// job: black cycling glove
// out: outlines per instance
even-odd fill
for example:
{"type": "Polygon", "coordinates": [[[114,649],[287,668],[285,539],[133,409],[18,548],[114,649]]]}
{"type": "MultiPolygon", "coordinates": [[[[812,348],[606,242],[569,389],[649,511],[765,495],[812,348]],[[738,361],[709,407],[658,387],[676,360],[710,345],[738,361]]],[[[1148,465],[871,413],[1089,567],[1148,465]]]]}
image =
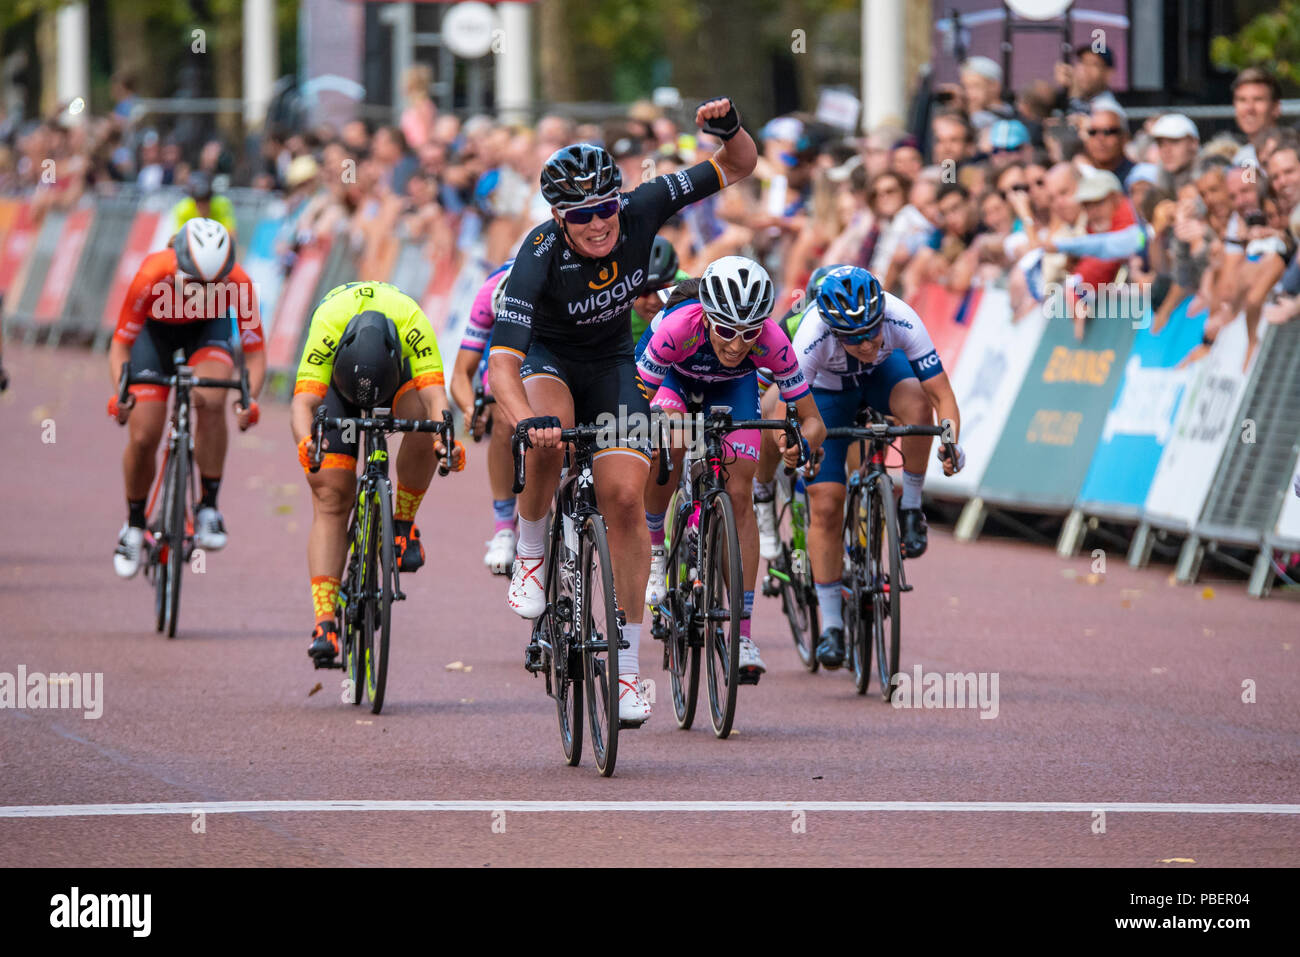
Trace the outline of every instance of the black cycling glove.
{"type": "MultiPolygon", "coordinates": [[[[739,114],[730,98],[726,98],[729,108],[727,113],[721,117],[711,118],[706,119],[701,127],[702,132],[719,137],[725,142],[729,140],[737,134],[741,127],[739,114]]],[[[711,101],[707,100],[701,102],[700,106],[711,101]]],[[[722,97],[715,97],[716,100],[722,97]]]]}
{"type": "Polygon", "coordinates": [[[517,433],[527,441],[528,430],[542,430],[550,428],[562,429],[562,424],[559,418],[555,416],[537,416],[519,420],[517,427],[517,433]]]}

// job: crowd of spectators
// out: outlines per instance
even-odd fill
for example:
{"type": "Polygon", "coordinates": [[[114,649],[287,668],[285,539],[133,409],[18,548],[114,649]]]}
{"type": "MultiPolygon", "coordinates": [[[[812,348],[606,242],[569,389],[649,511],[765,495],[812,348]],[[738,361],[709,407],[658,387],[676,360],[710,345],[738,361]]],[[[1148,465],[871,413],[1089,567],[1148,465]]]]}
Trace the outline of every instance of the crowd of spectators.
{"type": "MultiPolygon", "coordinates": [[[[1195,122],[1176,112],[1134,123],[1111,92],[1112,54],[1085,47],[1052,75],[1009,96],[999,64],[978,55],[963,63],[959,82],[927,90],[919,129],[878,128],[857,139],[801,113],[777,117],[758,129],[760,166],[747,183],[689,207],[664,228],[686,270],[694,274],[719,255],[742,252],[763,261],[791,305],[819,264],[852,263],[870,267],[891,291],[912,298],[923,283],[938,283],[957,295],[990,283],[1008,285],[1017,316],[1041,305],[1060,310],[1081,337],[1103,288],[1121,286],[1149,291],[1157,330],[1186,296],[1196,296],[1189,313],[1208,310],[1206,346],[1223,325],[1244,309],[1253,349],[1261,321],[1283,321],[1299,314],[1300,134],[1280,123],[1281,92],[1277,80],[1260,68],[1243,70],[1232,85],[1236,132],[1204,141],[1195,122]]],[[[139,123],[130,79],[116,81],[112,114],[10,129],[0,120],[0,191],[34,190],[38,206],[71,205],[86,191],[132,182],[142,189],[215,182],[281,192],[287,215],[275,249],[287,269],[303,245],[324,234],[349,236],[362,274],[386,275],[402,239],[426,239],[433,257],[480,242],[493,265],[511,256],[525,231],[550,215],[537,188],[540,165],[558,147],[578,140],[604,143],[622,168],[625,187],[703,159],[716,148],[685,116],[641,102],[613,121],[581,124],[555,112],[526,127],[441,112],[429,96],[429,68],[417,65],[406,74],[401,122],[376,126],[360,120],[296,130],[267,129],[254,156],[243,156],[216,136],[191,149],[139,123]]]]}

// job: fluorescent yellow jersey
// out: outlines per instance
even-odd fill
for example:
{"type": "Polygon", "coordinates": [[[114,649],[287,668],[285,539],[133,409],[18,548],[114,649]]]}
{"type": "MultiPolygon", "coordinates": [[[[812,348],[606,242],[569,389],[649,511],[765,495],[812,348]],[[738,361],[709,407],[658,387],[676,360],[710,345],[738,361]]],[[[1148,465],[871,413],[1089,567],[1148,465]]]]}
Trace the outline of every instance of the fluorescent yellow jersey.
{"type": "MultiPolygon", "coordinates": [[[[226,196],[214,195],[210,201],[210,211],[207,217],[215,220],[222,224],[233,237],[236,232],[236,222],[233,204],[226,196]]],[[[173,222],[172,227],[173,233],[189,220],[201,217],[196,201],[191,197],[185,197],[174,206],[171,213],[173,222]]]]}
{"type": "Polygon", "coordinates": [[[394,322],[401,343],[404,363],[403,383],[397,394],[398,398],[409,390],[444,385],[444,370],[436,338],[429,321],[416,301],[391,284],[380,282],[349,282],[330,290],[313,312],[296,378],[295,393],[307,392],[324,397],[331,382],[334,356],[348,322],[359,313],[372,310],[385,314],[394,322]]]}

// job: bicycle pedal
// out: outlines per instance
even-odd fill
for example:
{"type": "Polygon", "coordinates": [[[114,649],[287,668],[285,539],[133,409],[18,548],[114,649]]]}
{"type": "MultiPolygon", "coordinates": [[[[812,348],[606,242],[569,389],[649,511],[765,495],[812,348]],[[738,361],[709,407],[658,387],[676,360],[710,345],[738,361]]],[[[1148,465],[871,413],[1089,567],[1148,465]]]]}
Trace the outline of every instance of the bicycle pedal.
{"type": "Polygon", "coordinates": [[[545,669],[544,661],[540,645],[535,644],[531,644],[525,648],[524,666],[526,670],[535,675],[545,669]]]}
{"type": "Polygon", "coordinates": [[[741,685],[758,685],[762,673],[752,670],[741,669],[738,674],[737,683],[741,685]]]}
{"type": "Polygon", "coordinates": [[[640,728],[646,721],[631,721],[620,719],[619,722],[619,730],[634,730],[640,728]]]}
{"type": "Polygon", "coordinates": [[[341,660],[313,657],[314,669],[319,670],[326,669],[341,670],[345,667],[341,660]]]}

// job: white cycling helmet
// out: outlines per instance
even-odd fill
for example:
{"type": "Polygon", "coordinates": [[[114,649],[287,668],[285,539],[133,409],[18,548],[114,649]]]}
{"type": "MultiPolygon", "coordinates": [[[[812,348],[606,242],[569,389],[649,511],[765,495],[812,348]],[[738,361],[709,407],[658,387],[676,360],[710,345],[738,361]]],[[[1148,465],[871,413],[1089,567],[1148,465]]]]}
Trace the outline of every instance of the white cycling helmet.
{"type": "Polygon", "coordinates": [[[235,260],[234,245],[225,227],[214,219],[196,218],[187,221],[173,238],[172,247],[176,254],[178,270],[188,277],[207,282],[214,282],[224,279],[234,266],[235,260]]]}
{"type": "Polygon", "coordinates": [[[705,270],[699,282],[698,297],[706,314],[712,319],[724,325],[743,330],[758,327],[768,318],[774,308],[774,286],[766,270],[758,263],[745,257],[732,255],[715,260],[705,270]]]}
{"type": "Polygon", "coordinates": [[[491,306],[494,317],[500,311],[504,297],[506,285],[512,268],[512,264],[504,272],[493,291],[491,306]]]}

